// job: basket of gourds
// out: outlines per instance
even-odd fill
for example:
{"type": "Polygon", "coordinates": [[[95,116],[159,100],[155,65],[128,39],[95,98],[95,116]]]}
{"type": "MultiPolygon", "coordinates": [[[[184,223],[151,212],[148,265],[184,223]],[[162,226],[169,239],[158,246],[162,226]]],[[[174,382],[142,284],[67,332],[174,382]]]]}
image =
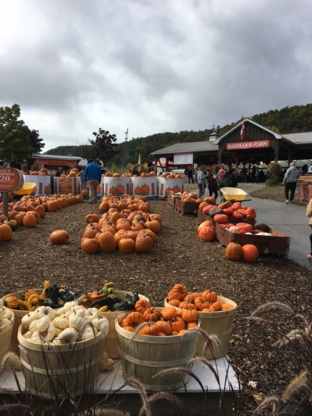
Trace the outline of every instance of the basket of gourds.
{"type": "Polygon", "coordinates": [[[17,338],[18,328],[21,322],[21,320],[25,315],[41,306],[49,306],[55,309],[63,306],[66,302],[73,301],[75,297],[74,293],[67,289],[61,288],[56,285],[51,285],[50,281],[46,280],[43,285],[43,288],[30,289],[23,291],[22,290],[10,293],[4,296],[3,299],[4,306],[12,310],[15,318],[12,332],[10,348],[13,352],[19,354],[19,350],[17,338]]]}
{"type": "Polygon", "coordinates": [[[109,325],[107,319],[99,316],[98,310],[94,308],[86,310],[75,301],[64,304],[63,308],[53,309],[48,306],[41,306],[25,315],[21,320],[21,324],[18,329],[18,339],[20,346],[20,359],[25,380],[26,389],[31,393],[46,398],[65,398],[80,395],[93,387],[97,375],[102,369],[102,362],[104,358],[105,342],[109,325]]]}
{"type": "Polygon", "coordinates": [[[109,325],[109,330],[106,341],[105,348],[108,355],[111,359],[117,359],[121,357],[118,349],[117,334],[115,327],[115,321],[118,316],[128,310],[134,310],[134,306],[137,300],[142,299],[148,300],[148,298],[142,295],[128,291],[114,290],[114,282],[108,282],[103,285],[102,289],[98,290],[93,290],[79,298],[78,301],[84,308],[88,309],[93,307],[98,308],[100,316],[108,319],[109,325]]]}

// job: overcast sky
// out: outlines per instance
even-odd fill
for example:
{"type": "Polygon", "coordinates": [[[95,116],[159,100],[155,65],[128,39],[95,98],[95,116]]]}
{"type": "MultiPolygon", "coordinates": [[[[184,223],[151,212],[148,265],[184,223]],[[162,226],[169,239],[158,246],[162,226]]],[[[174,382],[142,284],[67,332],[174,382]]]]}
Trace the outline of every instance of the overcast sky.
{"type": "Polygon", "coordinates": [[[210,129],[214,125],[224,126],[241,118],[293,105],[305,105],[312,102],[312,0],[64,0],[0,0],[0,106],[12,106],[15,102],[21,106],[21,117],[31,129],[37,129],[46,144],[44,151],[62,145],[84,145],[100,127],[117,136],[119,142],[124,141],[126,131],[129,127],[129,139],[148,136],[155,133],[210,129]]]}

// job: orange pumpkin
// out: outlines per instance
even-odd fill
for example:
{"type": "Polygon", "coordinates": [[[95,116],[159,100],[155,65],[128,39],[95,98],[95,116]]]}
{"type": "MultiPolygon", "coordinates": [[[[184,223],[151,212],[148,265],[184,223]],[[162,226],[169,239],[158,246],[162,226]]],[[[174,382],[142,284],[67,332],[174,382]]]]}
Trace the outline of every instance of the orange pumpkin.
{"type": "Polygon", "coordinates": [[[259,257],[259,253],[258,249],[255,245],[251,244],[247,244],[242,247],[242,259],[247,262],[252,263],[257,261],[259,257]]]}
{"type": "Polygon", "coordinates": [[[4,224],[0,225],[0,241],[9,241],[13,236],[13,232],[11,228],[8,224],[4,224]]]}
{"type": "Polygon", "coordinates": [[[100,233],[100,234],[97,239],[98,245],[101,251],[109,253],[114,251],[116,248],[116,244],[117,246],[116,239],[115,241],[114,236],[111,232],[107,231],[100,233]]]}
{"type": "Polygon", "coordinates": [[[50,240],[52,244],[66,244],[70,238],[68,232],[64,230],[56,230],[50,234],[50,240]]]}

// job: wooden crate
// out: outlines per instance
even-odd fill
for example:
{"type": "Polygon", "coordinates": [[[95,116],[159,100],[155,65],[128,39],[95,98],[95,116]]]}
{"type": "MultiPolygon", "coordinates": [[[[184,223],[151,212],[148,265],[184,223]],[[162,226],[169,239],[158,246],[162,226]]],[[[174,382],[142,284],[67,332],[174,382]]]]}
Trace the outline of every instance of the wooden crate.
{"type": "Polygon", "coordinates": [[[288,258],[288,255],[290,243],[290,237],[287,236],[274,229],[270,229],[273,236],[253,235],[240,234],[232,233],[220,225],[221,224],[215,223],[215,232],[216,238],[222,245],[227,246],[230,242],[234,242],[240,244],[240,245],[251,244],[255,245],[258,249],[260,254],[276,254],[283,258],[284,260],[288,258]]]}
{"type": "Polygon", "coordinates": [[[200,204],[195,202],[183,202],[179,199],[177,198],[175,202],[175,210],[183,214],[181,215],[190,214],[197,214],[198,212],[198,208],[200,204]]]}
{"type": "Polygon", "coordinates": [[[175,202],[177,198],[178,200],[178,197],[173,194],[168,194],[167,199],[168,206],[169,204],[174,210],[175,206],[175,202]]]}

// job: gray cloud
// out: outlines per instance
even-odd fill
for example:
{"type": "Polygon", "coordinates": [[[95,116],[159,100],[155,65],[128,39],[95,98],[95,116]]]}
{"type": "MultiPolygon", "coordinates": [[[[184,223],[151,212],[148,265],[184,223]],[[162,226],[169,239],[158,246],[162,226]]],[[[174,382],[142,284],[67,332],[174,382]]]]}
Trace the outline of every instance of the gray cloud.
{"type": "Polygon", "coordinates": [[[253,2],[242,0],[235,1],[189,0],[182,2],[171,0],[137,0],[112,2],[108,0],[96,0],[89,2],[78,0],[43,2],[36,0],[1,0],[0,5],[0,24],[3,29],[0,34],[0,107],[20,103],[24,122],[31,127],[39,130],[46,143],[46,149],[65,144],[84,144],[94,131],[101,127],[117,135],[119,141],[123,141],[125,129],[129,127],[129,137],[139,137],[166,131],[200,130],[237,121],[241,117],[299,104],[310,103],[312,63],[310,51],[312,32],[310,21],[312,6],[309,0],[285,0],[253,2]]]}

